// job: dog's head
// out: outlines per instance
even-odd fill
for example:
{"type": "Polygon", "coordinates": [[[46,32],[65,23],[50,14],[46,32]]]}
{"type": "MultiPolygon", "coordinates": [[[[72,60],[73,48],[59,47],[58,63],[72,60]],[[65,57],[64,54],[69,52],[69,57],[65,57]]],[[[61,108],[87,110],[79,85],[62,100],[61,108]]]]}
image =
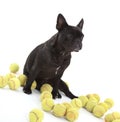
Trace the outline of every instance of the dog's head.
{"type": "Polygon", "coordinates": [[[81,20],[77,26],[72,26],[68,25],[63,15],[61,14],[59,14],[57,18],[57,22],[56,27],[59,33],[58,32],[58,37],[57,42],[65,51],[72,52],[74,51],[77,52],[82,48],[82,41],[84,36],[82,32],[83,24],[84,24],[84,20],[82,18],[81,20]]]}

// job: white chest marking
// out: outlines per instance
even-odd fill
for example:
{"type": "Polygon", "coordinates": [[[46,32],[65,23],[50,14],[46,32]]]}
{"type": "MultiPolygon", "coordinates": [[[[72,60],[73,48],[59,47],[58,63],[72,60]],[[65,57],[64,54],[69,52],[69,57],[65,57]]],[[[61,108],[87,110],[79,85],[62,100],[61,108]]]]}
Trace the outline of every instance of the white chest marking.
{"type": "Polygon", "coordinates": [[[60,66],[56,68],[55,75],[57,75],[58,71],[60,68],[60,66]]]}

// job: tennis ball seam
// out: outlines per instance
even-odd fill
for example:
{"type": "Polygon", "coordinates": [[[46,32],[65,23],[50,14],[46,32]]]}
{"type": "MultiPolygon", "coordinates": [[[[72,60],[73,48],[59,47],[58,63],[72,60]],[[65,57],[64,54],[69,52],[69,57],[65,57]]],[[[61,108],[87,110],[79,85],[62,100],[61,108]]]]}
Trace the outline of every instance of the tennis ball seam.
{"type": "Polygon", "coordinates": [[[46,102],[47,106],[52,108],[52,105],[48,103],[47,99],[46,102]]]}
{"type": "Polygon", "coordinates": [[[47,107],[51,107],[46,99],[45,103],[47,107]]]}
{"type": "Polygon", "coordinates": [[[29,113],[35,115],[36,119],[36,122],[37,122],[39,118],[35,112],[31,112],[29,113]]]}
{"type": "MultiPolygon", "coordinates": [[[[77,102],[77,100],[75,100],[76,107],[80,108],[80,106],[77,102]]],[[[81,101],[80,100],[80,102],[81,102],[81,101]]]]}

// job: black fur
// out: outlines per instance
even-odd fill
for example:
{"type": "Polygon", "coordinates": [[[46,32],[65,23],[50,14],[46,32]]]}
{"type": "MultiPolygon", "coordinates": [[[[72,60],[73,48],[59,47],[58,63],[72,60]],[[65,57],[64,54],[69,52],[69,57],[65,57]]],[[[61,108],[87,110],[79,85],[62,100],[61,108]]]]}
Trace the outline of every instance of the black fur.
{"type": "Polygon", "coordinates": [[[45,83],[49,83],[53,87],[53,91],[52,92],[53,98],[57,98],[55,97],[61,98],[61,96],[59,92],[59,90],[65,93],[65,95],[72,99],[78,97],[71,93],[67,85],[61,79],[62,76],[65,70],[68,66],[70,64],[71,54],[72,51],[78,52],[82,47],[82,40],[84,36],[82,32],[83,24],[84,22],[82,18],[80,22],[77,26],[72,26],[68,25],[65,19],[62,14],[59,14],[57,18],[57,22],[56,27],[58,31],[54,36],[44,43],[38,46],[32,51],[28,57],[24,67],[24,72],[23,72],[28,78],[26,84],[23,89],[24,92],[28,94],[32,93],[31,92],[31,85],[35,79],[37,81],[37,85],[36,89],[40,90],[41,86],[45,83]]]}

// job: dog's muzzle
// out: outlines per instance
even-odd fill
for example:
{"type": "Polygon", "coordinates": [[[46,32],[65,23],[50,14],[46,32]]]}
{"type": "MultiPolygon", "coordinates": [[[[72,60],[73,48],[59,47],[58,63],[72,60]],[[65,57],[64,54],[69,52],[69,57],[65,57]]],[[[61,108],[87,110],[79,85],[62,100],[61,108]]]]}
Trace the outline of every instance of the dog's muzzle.
{"type": "Polygon", "coordinates": [[[82,43],[78,45],[72,50],[75,52],[79,52],[80,49],[81,51],[82,47],[82,43]]]}

